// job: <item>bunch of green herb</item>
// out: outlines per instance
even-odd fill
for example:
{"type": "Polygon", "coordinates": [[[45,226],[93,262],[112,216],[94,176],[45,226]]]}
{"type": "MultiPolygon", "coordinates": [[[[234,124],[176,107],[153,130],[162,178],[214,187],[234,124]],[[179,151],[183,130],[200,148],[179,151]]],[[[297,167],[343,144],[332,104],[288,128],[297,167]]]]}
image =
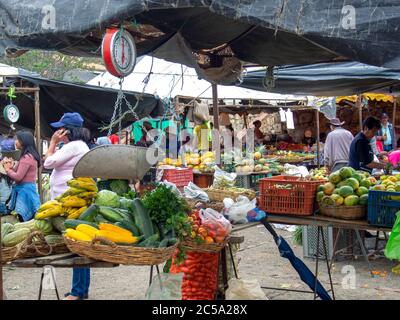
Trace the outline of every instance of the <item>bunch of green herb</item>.
{"type": "Polygon", "coordinates": [[[187,213],[190,212],[190,208],[185,200],[174,193],[171,189],[164,185],[158,185],[153,191],[145,193],[142,199],[144,205],[153,221],[157,224],[162,226],[165,230],[165,231],[174,230],[177,237],[182,240],[191,233],[192,229],[191,223],[189,222],[187,213]]]}

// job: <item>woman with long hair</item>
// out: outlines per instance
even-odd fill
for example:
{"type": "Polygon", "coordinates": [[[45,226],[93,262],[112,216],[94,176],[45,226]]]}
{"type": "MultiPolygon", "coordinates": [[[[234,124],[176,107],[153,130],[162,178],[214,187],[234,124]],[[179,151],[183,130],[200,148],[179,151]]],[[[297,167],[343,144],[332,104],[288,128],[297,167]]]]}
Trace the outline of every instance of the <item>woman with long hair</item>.
{"type": "Polygon", "coordinates": [[[26,130],[21,130],[16,133],[16,137],[15,148],[21,151],[19,163],[15,165],[13,160],[8,158],[3,160],[3,165],[8,177],[10,177],[15,183],[13,186],[10,198],[8,205],[8,209],[15,212],[20,221],[24,221],[31,220],[40,206],[40,198],[38,193],[36,184],[38,169],[41,164],[41,158],[35,144],[34,138],[31,132],[26,130]]]}
{"type": "MultiPolygon", "coordinates": [[[[73,178],[73,170],[76,164],[89,149],[87,142],[90,138],[90,134],[83,127],[84,120],[79,113],[65,113],[59,121],[51,124],[52,127],[58,129],[53,135],[51,139],[48,151],[45,157],[44,167],[48,169],[53,169],[50,180],[50,186],[51,198],[53,199],[60,195],[68,189],[67,182],[73,178]]],[[[87,299],[90,282],[90,268],[73,268],[72,291],[67,293],[65,300],[80,300],[87,299]]]]}

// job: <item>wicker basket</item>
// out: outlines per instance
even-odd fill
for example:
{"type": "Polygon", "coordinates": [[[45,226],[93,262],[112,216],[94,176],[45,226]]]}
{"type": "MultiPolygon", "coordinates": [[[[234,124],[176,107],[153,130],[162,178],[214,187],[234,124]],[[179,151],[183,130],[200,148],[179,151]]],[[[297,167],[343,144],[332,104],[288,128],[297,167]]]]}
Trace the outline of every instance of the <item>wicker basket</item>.
{"type": "Polygon", "coordinates": [[[172,246],[165,248],[151,248],[117,245],[114,243],[105,239],[100,238],[96,238],[91,242],[77,241],[64,237],[65,242],[70,251],[82,256],[91,258],[96,260],[125,265],[157,265],[163,263],[172,257],[173,254],[178,245],[178,243],[172,246]]]}
{"type": "Polygon", "coordinates": [[[181,247],[189,251],[201,252],[204,253],[217,253],[221,251],[226,245],[228,241],[228,237],[223,243],[213,243],[209,244],[205,243],[201,243],[199,244],[194,241],[190,240],[185,240],[185,241],[181,243],[180,247],[181,247]]]}
{"type": "Polygon", "coordinates": [[[18,250],[17,246],[12,246],[14,247],[5,247],[1,249],[2,251],[2,261],[1,261],[3,265],[14,260],[18,258],[17,253],[18,255],[18,250]]]}
{"type": "Polygon", "coordinates": [[[45,256],[56,254],[68,253],[69,250],[64,241],[51,245],[46,242],[45,236],[40,232],[36,231],[31,233],[25,241],[21,243],[21,244],[18,248],[18,259],[23,258],[29,258],[45,256]]]}
{"type": "Polygon", "coordinates": [[[187,202],[190,208],[195,208],[198,203],[199,205],[199,203],[205,208],[210,208],[218,212],[220,212],[224,209],[224,205],[223,202],[206,202],[189,199],[185,199],[187,202]]]}
{"type": "Polygon", "coordinates": [[[332,217],[340,219],[351,220],[362,220],[366,217],[367,211],[367,206],[355,205],[357,206],[326,206],[320,205],[320,211],[321,215],[332,217]]]}
{"type": "Polygon", "coordinates": [[[214,189],[210,188],[208,189],[204,189],[204,190],[208,195],[210,201],[222,202],[225,198],[231,198],[235,200],[238,196],[243,195],[249,198],[249,200],[253,200],[256,196],[255,192],[251,190],[247,192],[237,192],[220,189],[214,189]]]}

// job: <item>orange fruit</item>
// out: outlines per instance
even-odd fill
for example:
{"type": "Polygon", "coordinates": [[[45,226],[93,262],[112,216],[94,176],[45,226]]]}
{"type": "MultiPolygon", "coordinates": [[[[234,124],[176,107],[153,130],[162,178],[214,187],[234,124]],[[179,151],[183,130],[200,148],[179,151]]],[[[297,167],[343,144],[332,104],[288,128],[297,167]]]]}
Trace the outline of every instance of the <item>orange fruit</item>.
{"type": "Polygon", "coordinates": [[[208,235],[205,239],[205,242],[209,244],[210,243],[214,243],[214,239],[209,236],[208,235]]]}

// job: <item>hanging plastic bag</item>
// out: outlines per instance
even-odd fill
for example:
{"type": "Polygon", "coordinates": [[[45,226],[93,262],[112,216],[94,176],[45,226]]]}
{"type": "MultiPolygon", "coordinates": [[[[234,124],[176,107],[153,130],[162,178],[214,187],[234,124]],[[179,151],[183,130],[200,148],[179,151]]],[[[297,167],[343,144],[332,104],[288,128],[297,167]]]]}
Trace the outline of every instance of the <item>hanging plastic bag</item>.
{"type": "Polygon", "coordinates": [[[386,258],[393,260],[400,260],[400,211],[396,213],[396,220],[393,227],[391,232],[386,246],[384,252],[386,258]]]}
{"type": "Polygon", "coordinates": [[[222,189],[232,187],[234,187],[236,178],[238,176],[234,173],[229,173],[222,170],[217,166],[214,166],[214,171],[215,169],[214,175],[214,179],[212,187],[218,189],[222,189]]]}
{"type": "Polygon", "coordinates": [[[172,190],[176,195],[181,196],[183,195],[181,193],[174,183],[170,182],[166,180],[163,181],[159,183],[162,184],[166,186],[172,190]]]}
{"type": "Polygon", "coordinates": [[[247,217],[247,213],[253,209],[256,208],[256,198],[251,201],[245,196],[239,196],[234,204],[224,210],[224,214],[229,220],[232,224],[248,223],[247,217]]]}
{"type": "Polygon", "coordinates": [[[226,238],[230,233],[232,229],[231,223],[220,213],[210,208],[199,211],[199,215],[202,223],[202,227],[204,227],[210,235],[210,232],[215,233],[215,236],[220,237],[226,238]]]}
{"type": "Polygon", "coordinates": [[[175,273],[177,274],[169,273],[162,273],[162,274],[154,276],[152,282],[150,286],[147,290],[145,296],[147,300],[182,300],[182,293],[181,289],[184,275],[183,273],[175,273]]]}
{"type": "Polygon", "coordinates": [[[226,300],[268,300],[259,283],[257,279],[231,279],[228,283],[229,287],[226,292],[225,296],[226,300]]]}
{"type": "Polygon", "coordinates": [[[206,192],[205,192],[200,188],[192,182],[189,182],[188,186],[185,186],[184,189],[184,196],[189,199],[199,200],[200,201],[209,202],[209,198],[206,192]]]}

